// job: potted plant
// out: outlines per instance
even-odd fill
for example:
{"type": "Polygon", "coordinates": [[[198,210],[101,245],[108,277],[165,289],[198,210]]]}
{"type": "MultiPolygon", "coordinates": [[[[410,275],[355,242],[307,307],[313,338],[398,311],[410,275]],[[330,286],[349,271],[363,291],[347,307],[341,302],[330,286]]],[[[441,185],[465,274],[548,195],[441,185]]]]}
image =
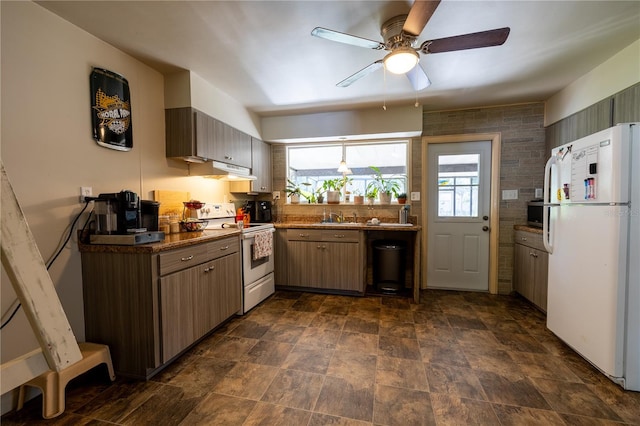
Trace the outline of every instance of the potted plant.
{"type": "Polygon", "coordinates": [[[400,188],[399,183],[395,180],[391,178],[384,178],[379,167],[373,166],[369,166],[374,172],[374,182],[378,189],[378,192],[381,204],[390,204],[392,194],[397,194],[400,188]]]}
{"type": "Polygon", "coordinates": [[[354,204],[359,205],[365,204],[364,203],[364,197],[361,193],[359,189],[355,189],[357,190],[354,190],[354,196],[353,198],[354,204]]]}
{"type": "Polygon", "coordinates": [[[299,185],[293,182],[289,179],[287,181],[287,185],[285,189],[285,192],[289,195],[291,203],[294,204],[298,204],[300,200],[301,190],[299,185]]]}
{"type": "Polygon", "coordinates": [[[322,204],[324,201],[324,195],[325,191],[323,187],[322,186],[318,186],[315,191],[317,202],[317,203],[322,204]]]}
{"type": "Polygon", "coordinates": [[[336,178],[334,179],[328,179],[324,181],[322,186],[325,191],[326,189],[327,203],[330,204],[339,204],[340,200],[340,192],[343,186],[343,178],[336,178]]]}
{"type": "Polygon", "coordinates": [[[405,204],[407,200],[407,194],[403,192],[397,195],[397,199],[399,204],[405,204]]]}
{"type": "MultiPolygon", "coordinates": [[[[309,204],[316,203],[316,195],[315,190],[300,190],[300,195],[306,199],[309,204]]],[[[312,185],[310,182],[304,182],[301,184],[308,188],[312,185]]]]}
{"type": "Polygon", "coordinates": [[[367,186],[365,196],[367,198],[368,202],[369,205],[373,205],[377,196],[379,191],[376,182],[370,182],[367,186]]]}

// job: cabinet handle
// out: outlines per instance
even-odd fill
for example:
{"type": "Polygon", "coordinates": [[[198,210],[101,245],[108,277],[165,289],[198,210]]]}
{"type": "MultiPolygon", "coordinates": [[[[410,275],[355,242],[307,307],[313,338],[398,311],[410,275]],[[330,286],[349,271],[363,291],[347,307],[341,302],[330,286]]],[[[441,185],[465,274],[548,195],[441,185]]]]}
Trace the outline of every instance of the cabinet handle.
{"type": "Polygon", "coordinates": [[[521,237],[521,241],[527,241],[527,238],[525,237],[521,237]]]}
{"type": "Polygon", "coordinates": [[[322,250],[326,249],[326,245],[319,245],[318,244],[317,249],[324,249],[322,250]]]}
{"type": "Polygon", "coordinates": [[[530,252],[530,256],[531,256],[535,258],[539,257],[538,256],[536,253],[530,252]]]}
{"type": "Polygon", "coordinates": [[[204,269],[204,272],[207,273],[210,271],[213,271],[215,269],[215,265],[213,265],[204,269]]]}
{"type": "Polygon", "coordinates": [[[193,255],[189,255],[191,256],[181,258],[181,261],[188,261],[193,259],[194,257],[193,255]]]}
{"type": "Polygon", "coordinates": [[[310,237],[309,236],[309,234],[301,234],[303,233],[299,234],[299,237],[304,238],[310,237]]]}
{"type": "Polygon", "coordinates": [[[334,234],[334,236],[333,234],[334,238],[343,238],[346,236],[343,234],[334,234]]]}
{"type": "Polygon", "coordinates": [[[231,156],[225,155],[225,159],[229,160],[233,160],[233,157],[231,156]]]}
{"type": "Polygon", "coordinates": [[[229,249],[229,246],[223,246],[225,247],[221,247],[219,250],[223,251],[229,249]]]}

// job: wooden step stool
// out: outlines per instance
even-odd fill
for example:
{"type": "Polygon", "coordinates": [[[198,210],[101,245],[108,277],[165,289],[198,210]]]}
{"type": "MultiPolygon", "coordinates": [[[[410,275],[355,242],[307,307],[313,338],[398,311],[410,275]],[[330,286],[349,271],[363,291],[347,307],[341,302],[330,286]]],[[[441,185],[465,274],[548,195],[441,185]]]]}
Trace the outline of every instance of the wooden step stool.
{"type": "Polygon", "coordinates": [[[83,342],[78,344],[82,354],[83,359],[58,372],[50,370],[20,386],[19,390],[18,401],[16,411],[22,409],[24,402],[25,386],[37,387],[42,390],[43,398],[43,418],[48,419],[55,417],[63,413],[65,409],[65,390],[68,382],[98,365],[104,363],[107,365],[109,376],[112,382],[115,380],[115,376],[109,349],[106,345],[83,342]]]}

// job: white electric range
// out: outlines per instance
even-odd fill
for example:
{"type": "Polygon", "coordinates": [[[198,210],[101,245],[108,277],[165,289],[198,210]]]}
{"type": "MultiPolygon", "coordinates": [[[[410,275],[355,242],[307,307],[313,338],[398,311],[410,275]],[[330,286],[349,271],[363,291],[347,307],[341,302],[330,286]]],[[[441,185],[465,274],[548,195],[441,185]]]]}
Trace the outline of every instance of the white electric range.
{"type": "MultiPolygon", "coordinates": [[[[274,270],[273,237],[275,230],[273,223],[251,223],[241,229],[242,237],[242,264],[243,308],[239,314],[244,314],[275,292],[274,270]],[[258,257],[254,256],[255,240],[259,233],[261,238],[271,242],[269,254],[258,257]]],[[[207,221],[206,230],[237,227],[235,220],[236,213],[234,203],[205,203],[203,207],[196,211],[196,218],[207,221]]]]}

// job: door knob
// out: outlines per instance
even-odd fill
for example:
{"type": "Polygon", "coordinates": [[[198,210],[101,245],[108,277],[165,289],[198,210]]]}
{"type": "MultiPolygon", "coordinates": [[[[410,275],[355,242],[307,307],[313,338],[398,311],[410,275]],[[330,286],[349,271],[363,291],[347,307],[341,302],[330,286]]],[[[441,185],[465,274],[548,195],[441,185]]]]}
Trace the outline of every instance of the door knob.
{"type": "Polygon", "coordinates": [[[483,215],[483,220],[489,220],[489,217],[485,215],[484,217],[483,215]]]}
{"type": "Polygon", "coordinates": [[[484,226],[483,225],[482,230],[485,232],[489,231],[489,227],[488,226],[484,226]]]}

